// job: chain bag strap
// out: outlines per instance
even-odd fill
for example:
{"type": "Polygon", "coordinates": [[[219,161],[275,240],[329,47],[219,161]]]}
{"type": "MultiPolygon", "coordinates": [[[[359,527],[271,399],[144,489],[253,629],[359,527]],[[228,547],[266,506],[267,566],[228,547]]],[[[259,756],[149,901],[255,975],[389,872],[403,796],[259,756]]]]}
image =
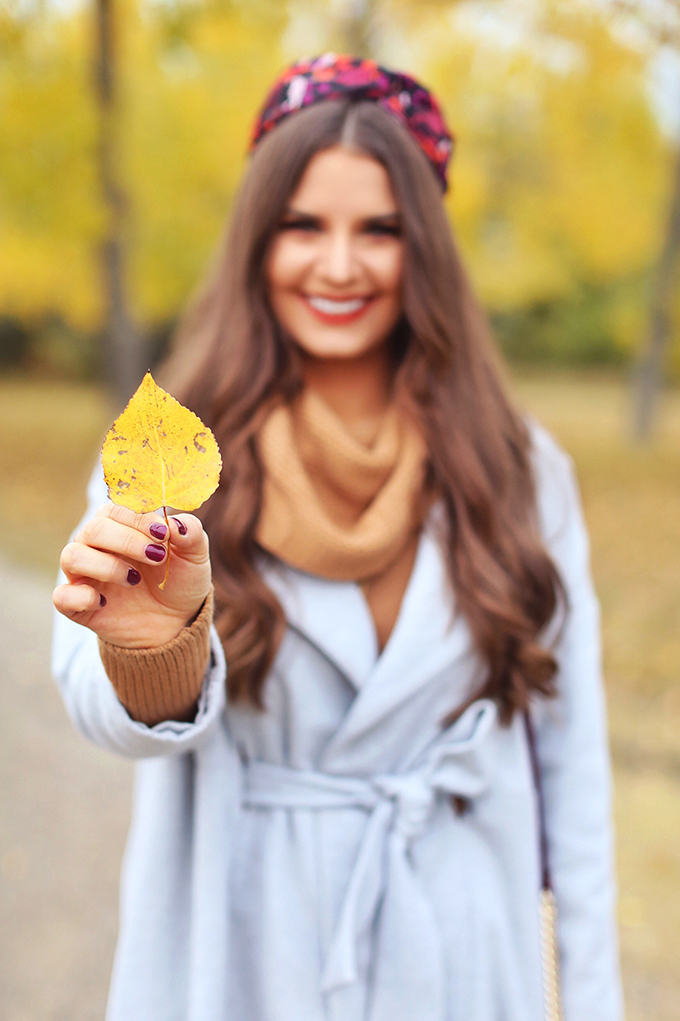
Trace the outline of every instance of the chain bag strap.
{"type": "Polygon", "coordinates": [[[557,938],[557,908],[552,885],[548,857],[547,834],[545,820],[545,806],[533,724],[528,709],[523,714],[531,765],[532,776],[537,798],[541,876],[541,886],[539,904],[539,911],[545,1016],[546,1021],[563,1021],[557,938]]]}

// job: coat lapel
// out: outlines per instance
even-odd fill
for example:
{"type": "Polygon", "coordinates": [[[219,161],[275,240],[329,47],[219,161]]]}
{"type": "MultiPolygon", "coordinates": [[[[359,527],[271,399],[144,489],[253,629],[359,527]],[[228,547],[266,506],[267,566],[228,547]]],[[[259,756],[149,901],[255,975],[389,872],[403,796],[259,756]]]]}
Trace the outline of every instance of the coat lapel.
{"type": "Polygon", "coordinates": [[[475,672],[474,652],[467,624],[455,611],[445,560],[431,519],[421,534],[414,566],[393,631],[383,651],[379,656],[375,629],[368,605],[359,586],[355,583],[326,580],[299,571],[270,558],[263,559],[260,568],[265,580],[280,600],[290,628],[298,632],[336,666],[358,692],[347,715],[326,749],[324,759],[328,764],[338,756],[339,760],[383,719],[412,698],[427,682],[459,660],[470,658],[472,662],[466,674],[475,672]]]}
{"type": "Polygon", "coordinates": [[[289,627],[298,632],[331,661],[357,690],[361,689],[374,668],[378,657],[378,647],[375,629],[368,605],[359,586],[352,582],[332,581],[307,574],[273,559],[262,557],[260,572],[281,603],[289,627]]]}
{"type": "MultiPolygon", "coordinates": [[[[440,675],[454,663],[467,658],[471,661],[464,677],[474,676],[477,664],[469,630],[463,618],[456,614],[445,562],[440,546],[431,529],[427,527],[421,535],[415,565],[391,636],[340,727],[327,746],[324,756],[325,768],[331,768],[331,761],[344,761],[347,754],[360,745],[364,736],[370,736],[381,722],[393,716],[399,708],[414,698],[430,679],[440,675]]],[[[452,683],[447,709],[451,709],[455,703],[455,689],[452,683]]]]}

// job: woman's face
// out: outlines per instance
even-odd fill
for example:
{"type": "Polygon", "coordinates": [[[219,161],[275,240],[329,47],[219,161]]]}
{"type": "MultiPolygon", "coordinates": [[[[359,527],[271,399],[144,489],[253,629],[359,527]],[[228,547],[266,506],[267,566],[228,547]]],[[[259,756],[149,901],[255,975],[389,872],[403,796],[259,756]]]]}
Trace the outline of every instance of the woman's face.
{"type": "Polygon", "coordinates": [[[317,153],[308,165],[297,190],[292,195],[269,252],[266,267],[269,300],[277,320],[289,332],[306,355],[316,358],[352,359],[385,344],[401,313],[403,248],[398,211],[386,170],[375,159],[337,147],[317,153]]]}

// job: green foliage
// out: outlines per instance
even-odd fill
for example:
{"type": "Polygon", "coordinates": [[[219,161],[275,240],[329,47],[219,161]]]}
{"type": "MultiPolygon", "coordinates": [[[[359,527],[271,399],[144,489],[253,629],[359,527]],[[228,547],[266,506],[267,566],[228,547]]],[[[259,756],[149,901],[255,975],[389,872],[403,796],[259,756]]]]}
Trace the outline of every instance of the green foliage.
{"type": "Polygon", "coordinates": [[[100,378],[102,374],[102,347],[100,335],[78,328],[65,321],[61,315],[52,313],[41,321],[32,337],[30,365],[37,374],[65,380],[82,381],[92,381],[100,378]]]}
{"type": "MultiPolygon", "coordinates": [[[[26,321],[10,316],[0,316],[0,369],[11,372],[28,371],[39,376],[78,381],[94,381],[102,376],[102,349],[101,338],[98,334],[79,329],[66,321],[57,313],[51,313],[34,320],[26,321]]],[[[151,355],[158,358],[159,344],[154,333],[147,341],[151,355]]]]}
{"type": "Polygon", "coordinates": [[[573,288],[565,295],[549,301],[539,300],[511,309],[492,311],[490,316],[497,340],[508,358],[518,363],[622,366],[630,360],[631,350],[627,341],[633,316],[633,338],[637,341],[642,324],[640,315],[635,315],[637,299],[643,289],[639,280],[626,279],[608,287],[585,284],[573,288]]]}
{"type": "Polygon", "coordinates": [[[25,365],[30,347],[30,334],[23,323],[8,316],[0,316],[0,368],[15,368],[25,365]]]}

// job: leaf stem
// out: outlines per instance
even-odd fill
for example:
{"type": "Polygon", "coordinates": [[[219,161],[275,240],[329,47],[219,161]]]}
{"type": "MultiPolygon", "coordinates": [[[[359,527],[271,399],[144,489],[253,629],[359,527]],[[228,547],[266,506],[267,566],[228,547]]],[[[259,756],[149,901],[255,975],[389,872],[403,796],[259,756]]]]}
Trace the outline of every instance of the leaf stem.
{"type": "Polygon", "coordinates": [[[163,581],[158,584],[158,589],[163,590],[167,581],[169,571],[170,549],[170,528],[166,506],[163,506],[162,510],[167,528],[167,550],[165,570],[163,581]]]}

